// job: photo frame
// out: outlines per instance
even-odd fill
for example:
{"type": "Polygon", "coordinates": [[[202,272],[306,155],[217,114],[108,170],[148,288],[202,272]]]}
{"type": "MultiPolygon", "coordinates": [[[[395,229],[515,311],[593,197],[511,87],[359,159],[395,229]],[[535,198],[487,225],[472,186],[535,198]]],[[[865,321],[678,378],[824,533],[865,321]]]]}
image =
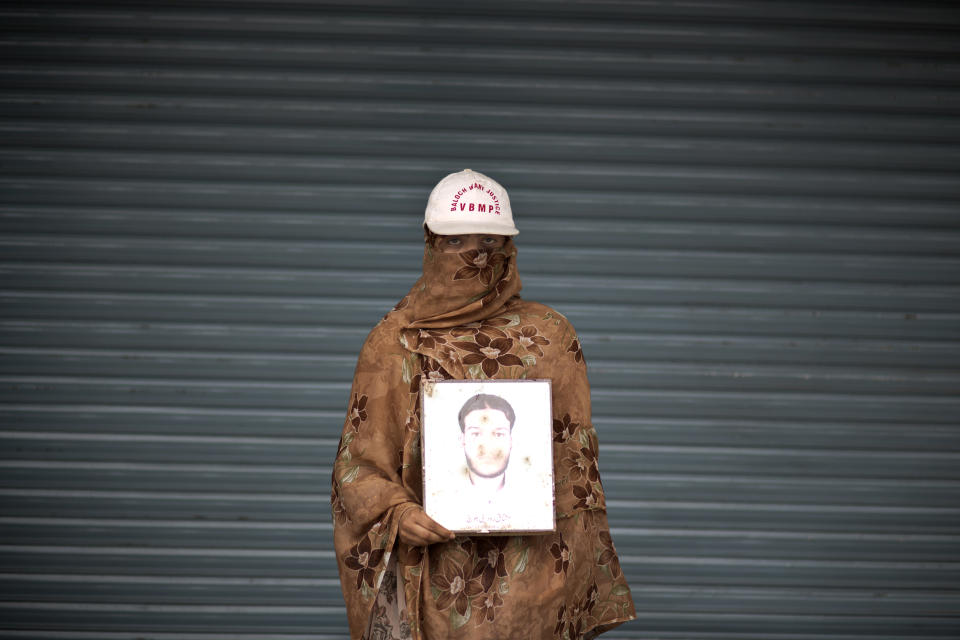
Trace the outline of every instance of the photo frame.
{"type": "Polygon", "coordinates": [[[424,508],[428,516],[455,533],[490,534],[546,533],[555,531],[551,383],[548,379],[530,380],[461,380],[423,381],[421,385],[423,488],[424,508]]]}

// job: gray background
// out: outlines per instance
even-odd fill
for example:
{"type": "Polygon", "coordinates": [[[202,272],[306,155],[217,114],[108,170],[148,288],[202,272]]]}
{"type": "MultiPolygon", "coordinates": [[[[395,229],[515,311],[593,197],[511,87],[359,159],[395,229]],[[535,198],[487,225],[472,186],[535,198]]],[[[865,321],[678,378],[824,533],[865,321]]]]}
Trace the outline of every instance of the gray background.
{"type": "Polygon", "coordinates": [[[960,221],[959,12],[948,2],[544,2],[327,2],[175,0],[162,2],[4,3],[0,94],[3,390],[0,637],[27,639],[288,640],[347,636],[331,542],[329,479],[356,356],[367,330],[405,293],[420,271],[422,211],[430,189],[445,173],[467,167],[490,174],[508,187],[521,230],[519,261],[525,296],[555,306],[580,330],[590,373],[610,520],[640,617],[606,638],[883,640],[960,637],[960,397],[960,221]]]}

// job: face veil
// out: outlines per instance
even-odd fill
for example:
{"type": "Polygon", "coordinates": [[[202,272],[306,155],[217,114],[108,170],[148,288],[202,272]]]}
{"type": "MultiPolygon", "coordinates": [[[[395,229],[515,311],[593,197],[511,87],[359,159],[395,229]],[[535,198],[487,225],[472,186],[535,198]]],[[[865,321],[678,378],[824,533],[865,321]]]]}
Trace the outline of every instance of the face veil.
{"type": "Polygon", "coordinates": [[[436,235],[425,228],[425,237],[422,275],[401,303],[408,310],[403,314],[407,328],[446,328],[483,320],[496,314],[522,287],[516,265],[517,249],[509,236],[502,247],[489,250],[472,250],[459,253],[442,253],[436,249],[436,235]]]}

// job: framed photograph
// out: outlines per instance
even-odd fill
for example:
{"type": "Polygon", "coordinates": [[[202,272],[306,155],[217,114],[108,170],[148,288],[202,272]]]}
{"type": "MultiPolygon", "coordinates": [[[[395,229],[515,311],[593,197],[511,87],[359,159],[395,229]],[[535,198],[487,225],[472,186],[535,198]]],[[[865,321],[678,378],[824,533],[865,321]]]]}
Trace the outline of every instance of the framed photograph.
{"type": "Polygon", "coordinates": [[[472,534],[545,533],[555,530],[551,402],[551,384],[549,380],[422,381],[421,391],[422,427],[421,436],[424,488],[424,509],[429,516],[451,531],[472,534]]]}

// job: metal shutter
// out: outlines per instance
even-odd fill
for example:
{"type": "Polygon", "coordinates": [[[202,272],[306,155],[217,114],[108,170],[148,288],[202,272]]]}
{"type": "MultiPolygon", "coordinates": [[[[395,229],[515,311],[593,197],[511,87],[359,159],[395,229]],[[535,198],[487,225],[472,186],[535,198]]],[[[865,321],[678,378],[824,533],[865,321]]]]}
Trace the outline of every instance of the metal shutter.
{"type": "Polygon", "coordinates": [[[590,371],[613,532],[640,617],[608,638],[884,640],[960,636],[960,426],[960,291],[958,9],[937,2],[665,2],[504,0],[479,2],[178,0],[161,2],[5,3],[0,103],[3,394],[0,636],[25,639],[138,638],[190,640],[340,638],[347,636],[331,542],[327,486],[355,359],[366,332],[406,291],[420,270],[422,208],[435,181],[465,166],[487,173],[508,187],[517,217],[524,296],[556,306],[580,330],[590,371]]]}

